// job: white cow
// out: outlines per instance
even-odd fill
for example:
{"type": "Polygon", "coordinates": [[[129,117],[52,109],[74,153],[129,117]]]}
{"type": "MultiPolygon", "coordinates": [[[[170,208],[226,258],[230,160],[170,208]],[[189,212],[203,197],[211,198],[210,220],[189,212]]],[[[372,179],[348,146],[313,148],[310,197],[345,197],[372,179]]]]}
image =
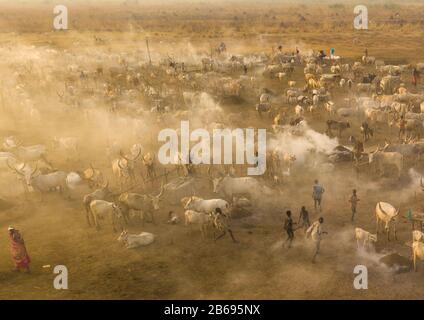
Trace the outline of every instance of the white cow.
{"type": "Polygon", "coordinates": [[[121,219],[122,217],[122,213],[119,207],[115,203],[102,200],[93,200],[90,204],[90,211],[92,215],[96,229],[100,229],[99,220],[103,220],[108,215],[111,221],[114,233],[116,230],[116,220],[121,219]]]}
{"type": "Polygon", "coordinates": [[[369,153],[369,164],[374,164],[376,171],[380,172],[380,174],[384,174],[387,169],[389,165],[392,166],[396,166],[398,178],[401,176],[403,167],[403,155],[398,152],[385,152],[377,148],[377,150],[369,153]]]}
{"type": "Polygon", "coordinates": [[[368,248],[369,244],[372,242],[377,242],[377,234],[371,234],[371,233],[360,228],[355,228],[355,238],[357,242],[357,246],[359,249],[361,245],[364,248],[368,248]]]}
{"type": "Polygon", "coordinates": [[[18,146],[11,151],[16,155],[16,157],[25,162],[33,161],[42,160],[48,164],[49,165],[51,164],[46,160],[47,150],[46,146],[44,145],[34,145],[30,146],[22,147],[24,146],[18,146]]]}
{"type": "Polygon", "coordinates": [[[154,241],[155,237],[152,233],[145,232],[141,232],[141,233],[137,235],[135,234],[130,234],[125,230],[123,230],[117,240],[124,243],[127,249],[131,249],[136,248],[140,246],[145,246],[150,244],[154,241]]]}
{"type": "Polygon", "coordinates": [[[67,187],[71,190],[76,190],[80,188],[87,187],[89,187],[89,181],[88,181],[82,177],[79,173],[75,172],[71,172],[67,174],[66,179],[66,183],[67,187]]]}
{"type": "Polygon", "coordinates": [[[228,202],[222,199],[207,199],[207,200],[194,196],[192,196],[187,198],[183,198],[184,205],[184,209],[188,210],[192,210],[200,212],[209,213],[215,211],[216,208],[220,208],[224,214],[230,215],[230,206],[228,202]]]}
{"type": "Polygon", "coordinates": [[[214,178],[213,181],[213,189],[214,193],[222,193],[226,198],[231,199],[233,195],[242,194],[247,194],[251,195],[259,192],[262,188],[259,182],[255,178],[251,177],[238,177],[224,176],[226,177],[214,178]]]}
{"type": "Polygon", "coordinates": [[[413,257],[414,271],[417,271],[416,262],[417,256],[420,260],[424,260],[424,243],[420,241],[413,241],[412,246],[412,253],[413,257]]]}
{"type": "Polygon", "coordinates": [[[397,239],[396,232],[396,224],[400,209],[396,210],[395,207],[388,203],[384,202],[378,202],[376,206],[376,212],[375,210],[376,220],[376,233],[378,234],[379,230],[379,226],[380,222],[384,222],[385,226],[384,228],[387,234],[388,240],[390,240],[390,226],[393,225],[394,236],[396,240],[397,239]]]}
{"type": "Polygon", "coordinates": [[[24,163],[21,168],[13,167],[9,165],[9,167],[19,175],[22,176],[27,186],[32,188],[42,193],[52,191],[59,189],[61,191],[65,190],[66,186],[66,179],[68,174],[63,171],[57,171],[45,174],[41,174],[35,175],[38,169],[37,165],[33,170],[28,166],[24,163]]]}
{"type": "Polygon", "coordinates": [[[424,242],[424,233],[421,231],[417,230],[413,230],[412,233],[413,242],[414,241],[419,241],[424,242]]]}
{"type": "Polygon", "coordinates": [[[381,110],[377,110],[372,108],[366,108],[364,112],[365,113],[365,117],[373,124],[375,125],[380,124],[387,124],[389,121],[389,115],[388,113],[381,110]]]}
{"type": "Polygon", "coordinates": [[[187,226],[193,224],[199,225],[201,233],[203,238],[205,238],[208,225],[211,223],[211,217],[209,213],[202,212],[198,212],[193,210],[186,210],[184,214],[185,220],[185,225],[187,226]]]}
{"type": "Polygon", "coordinates": [[[325,108],[326,110],[329,114],[331,116],[335,115],[336,111],[336,108],[333,102],[331,101],[327,101],[329,102],[325,103],[325,108]]]}
{"type": "Polygon", "coordinates": [[[302,117],[303,116],[305,111],[303,107],[299,105],[296,105],[295,108],[295,112],[296,116],[302,117]]]}

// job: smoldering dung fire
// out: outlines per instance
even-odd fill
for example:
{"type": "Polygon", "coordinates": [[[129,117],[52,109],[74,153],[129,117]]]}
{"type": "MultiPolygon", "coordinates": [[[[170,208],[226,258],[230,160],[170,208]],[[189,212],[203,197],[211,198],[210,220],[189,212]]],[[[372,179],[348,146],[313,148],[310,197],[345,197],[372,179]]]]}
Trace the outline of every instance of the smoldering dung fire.
{"type": "Polygon", "coordinates": [[[331,138],[324,134],[316,131],[309,127],[306,121],[303,121],[294,131],[289,127],[283,132],[275,134],[277,135],[270,139],[269,149],[282,151],[295,156],[297,161],[301,164],[304,164],[305,160],[311,152],[324,153],[322,154],[330,155],[339,144],[338,137],[331,138]]]}
{"type": "Polygon", "coordinates": [[[417,299],[423,295],[422,235],[421,230],[424,168],[422,158],[424,88],[419,74],[423,72],[421,26],[415,18],[423,4],[406,2],[373,3],[368,12],[371,21],[368,32],[353,30],[353,6],[349,2],[291,3],[194,3],[162,1],[157,3],[113,2],[65,2],[70,19],[68,31],[52,31],[52,1],[1,4],[0,40],[0,299],[253,299],[417,299]],[[367,266],[369,289],[357,291],[353,284],[355,266],[367,266]],[[55,267],[66,266],[69,290],[56,290],[53,284],[55,267]],[[221,157],[214,157],[214,132],[224,133],[216,150],[221,157]],[[290,211],[294,223],[291,228],[286,211],[290,211]],[[248,169],[257,169],[261,175],[250,175],[248,169]],[[181,126],[185,120],[190,124],[188,130],[181,126]],[[331,47],[336,53],[329,57],[331,47]]]}

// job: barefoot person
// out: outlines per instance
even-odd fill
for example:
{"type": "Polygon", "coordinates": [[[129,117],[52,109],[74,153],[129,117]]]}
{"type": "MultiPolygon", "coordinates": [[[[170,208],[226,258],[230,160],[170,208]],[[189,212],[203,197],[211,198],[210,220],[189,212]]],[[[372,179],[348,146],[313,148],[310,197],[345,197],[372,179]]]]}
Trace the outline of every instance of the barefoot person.
{"type": "Polygon", "coordinates": [[[286,217],[284,223],[284,230],[285,230],[287,234],[287,238],[284,244],[285,247],[288,242],[288,248],[291,248],[291,245],[294,239],[294,230],[293,226],[294,224],[293,220],[291,216],[291,212],[289,209],[286,213],[286,217]]]}
{"type": "Polygon", "coordinates": [[[229,220],[226,214],[224,214],[220,208],[216,208],[214,213],[213,216],[213,224],[214,228],[222,233],[216,237],[214,235],[215,241],[220,239],[224,236],[225,236],[227,232],[231,235],[230,236],[234,243],[238,243],[234,236],[229,224],[229,220]]]}
{"type": "Polygon", "coordinates": [[[412,83],[415,87],[417,86],[420,75],[417,69],[418,68],[414,68],[413,70],[412,79],[412,83]]]}
{"type": "Polygon", "coordinates": [[[352,211],[351,221],[354,222],[354,220],[357,208],[357,204],[360,200],[357,196],[357,194],[356,189],[353,189],[352,194],[349,200],[349,202],[351,205],[351,213],[352,211]]]}
{"type": "Polygon", "coordinates": [[[325,191],[323,187],[319,184],[318,180],[315,180],[315,182],[313,186],[313,191],[312,195],[314,202],[314,206],[315,210],[319,209],[320,212],[321,210],[321,206],[322,196],[325,191]]]}
{"type": "Polygon", "coordinates": [[[24,240],[19,231],[14,228],[11,225],[8,229],[9,233],[9,236],[11,244],[11,250],[12,258],[14,262],[15,266],[15,270],[18,271],[23,268],[26,272],[30,273],[29,265],[31,261],[26,249],[25,245],[24,240]]]}
{"type": "Polygon", "coordinates": [[[324,217],[321,217],[311,225],[307,231],[306,237],[308,238],[310,237],[314,243],[315,251],[314,249],[314,254],[312,260],[313,263],[315,263],[316,257],[319,253],[320,249],[320,243],[322,234],[327,234],[327,232],[323,231],[322,230],[322,225],[324,221],[324,217]]]}
{"type": "Polygon", "coordinates": [[[310,222],[309,215],[308,211],[307,211],[305,206],[302,206],[301,209],[299,217],[298,224],[299,224],[301,228],[302,226],[305,232],[310,226],[310,222]],[[303,222],[302,223],[302,224],[299,223],[303,222]]]}

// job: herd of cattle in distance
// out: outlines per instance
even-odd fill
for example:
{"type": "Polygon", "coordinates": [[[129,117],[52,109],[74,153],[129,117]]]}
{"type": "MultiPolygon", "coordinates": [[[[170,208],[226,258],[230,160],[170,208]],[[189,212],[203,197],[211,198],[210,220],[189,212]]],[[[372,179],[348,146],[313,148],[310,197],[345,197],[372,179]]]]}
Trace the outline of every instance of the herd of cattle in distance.
{"type": "MultiPolygon", "coordinates": [[[[89,163],[84,167],[72,171],[59,169],[49,155],[53,149],[67,155],[79,155],[82,141],[75,137],[55,137],[44,144],[28,145],[13,136],[4,137],[0,158],[0,170],[14,173],[27,193],[35,193],[47,200],[46,193],[60,191],[65,197],[78,192],[88,224],[100,229],[102,223],[110,220],[113,230],[132,223],[135,218],[153,222],[162,202],[178,196],[183,209],[185,224],[197,224],[204,235],[208,228],[218,228],[216,208],[220,208],[227,219],[231,219],[231,213],[235,207],[247,208],[266,195],[274,195],[279,185],[295,173],[294,167],[306,166],[307,161],[299,162],[298,155],[284,150],[275,143],[268,146],[266,156],[267,170],[262,177],[242,177],[233,165],[210,166],[206,169],[198,168],[185,160],[166,167],[158,162],[155,149],[147,150],[137,132],[150,124],[160,127],[168,127],[176,120],[199,119],[208,130],[230,127],[235,123],[243,123],[245,112],[269,127],[268,138],[277,141],[283,133],[298,137],[305,134],[305,125],[323,122],[327,129],[324,134],[338,142],[333,150],[309,149],[306,157],[316,159],[314,169],[319,172],[333,172],[340,163],[352,163],[352,168],[368,167],[373,174],[400,180],[408,169],[418,164],[423,151],[424,92],[409,84],[412,75],[424,71],[424,63],[401,65],[388,65],[383,61],[367,55],[359,61],[353,61],[337,56],[328,57],[318,52],[284,52],[281,48],[269,54],[264,53],[240,55],[230,54],[223,43],[210,54],[200,54],[196,58],[178,61],[170,56],[162,57],[156,62],[146,61],[141,51],[126,53],[109,53],[107,40],[97,43],[93,58],[82,59],[76,52],[45,49],[47,53],[67,62],[60,67],[56,64],[40,68],[30,63],[16,68],[14,86],[8,89],[6,97],[2,97],[3,111],[7,112],[7,96],[20,102],[14,111],[22,113],[22,118],[33,123],[42,123],[46,113],[32,98],[35,89],[56,90],[58,110],[79,112],[88,124],[96,119],[96,111],[101,109],[117,119],[123,114],[131,116],[122,121],[135,133],[124,146],[113,140],[104,152],[111,157],[111,161],[100,168],[89,163]],[[399,126],[399,142],[386,141],[386,145],[366,152],[367,145],[373,141],[381,130],[387,130],[399,126]],[[206,199],[199,196],[193,178],[206,178],[212,191],[221,198],[206,199]],[[361,136],[343,136],[346,131],[351,131],[358,120],[361,136]],[[220,107],[232,105],[247,106],[243,112],[220,107]],[[64,88],[58,89],[57,83],[62,83],[64,88]],[[343,138],[347,145],[338,144],[343,138]],[[138,188],[146,192],[134,192],[138,188]]],[[[388,238],[392,230],[396,236],[396,222],[401,211],[385,201],[376,205],[377,232],[382,222],[388,238]]],[[[118,239],[131,248],[152,243],[155,236],[145,232],[138,235],[129,234],[124,230],[118,239]]],[[[412,247],[414,260],[424,257],[424,241],[421,233],[414,231],[412,247]]],[[[377,236],[357,227],[355,234],[357,241],[366,245],[377,240],[377,236]]],[[[168,223],[177,223],[180,219],[171,211],[168,223]]]]}

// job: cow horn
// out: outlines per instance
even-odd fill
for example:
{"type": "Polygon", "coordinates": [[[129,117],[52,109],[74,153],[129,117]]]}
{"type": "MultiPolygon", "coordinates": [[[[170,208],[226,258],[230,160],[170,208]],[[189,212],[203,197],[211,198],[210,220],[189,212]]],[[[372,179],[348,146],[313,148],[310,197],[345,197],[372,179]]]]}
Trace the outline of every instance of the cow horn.
{"type": "Polygon", "coordinates": [[[159,198],[163,195],[164,191],[164,184],[162,181],[160,192],[156,197],[159,198]]]}
{"type": "Polygon", "coordinates": [[[119,152],[119,153],[121,157],[128,161],[130,161],[130,159],[128,159],[123,153],[121,149],[119,152]]]}
{"type": "Polygon", "coordinates": [[[26,165],[25,161],[22,166],[19,170],[20,171],[24,170],[26,166],[26,165]]]}
{"type": "Polygon", "coordinates": [[[381,206],[381,202],[378,202],[379,209],[386,215],[388,215],[387,212],[385,212],[381,206]]]}
{"type": "Polygon", "coordinates": [[[90,166],[89,170],[91,170],[91,174],[85,177],[86,179],[90,179],[93,178],[95,171],[95,170],[90,162],[90,166]]]}
{"type": "Polygon", "coordinates": [[[9,160],[8,158],[6,162],[8,167],[12,170],[21,175],[25,175],[23,173],[16,169],[16,167],[14,167],[10,166],[9,160]]]}
{"type": "Polygon", "coordinates": [[[126,168],[121,165],[121,159],[119,159],[118,162],[118,166],[122,169],[124,170],[126,168]]]}
{"type": "Polygon", "coordinates": [[[209,166],[207,170],[208,179],[212,181],[213,181],[213,177],[211,171],[211,166],[209,166]]]}
{"type": "Polygon", "coordinates": [[[30,177],[32,177],[38,169],[38,163],[37,163],[34,170],[30,173],[30,177]]]}
{"type": "Polygon", "coordinates": [[[133,159],[132,161],[134,161],[138,159],[141,154],[141,147],[140,147],[137,154],[133,159]]]}

